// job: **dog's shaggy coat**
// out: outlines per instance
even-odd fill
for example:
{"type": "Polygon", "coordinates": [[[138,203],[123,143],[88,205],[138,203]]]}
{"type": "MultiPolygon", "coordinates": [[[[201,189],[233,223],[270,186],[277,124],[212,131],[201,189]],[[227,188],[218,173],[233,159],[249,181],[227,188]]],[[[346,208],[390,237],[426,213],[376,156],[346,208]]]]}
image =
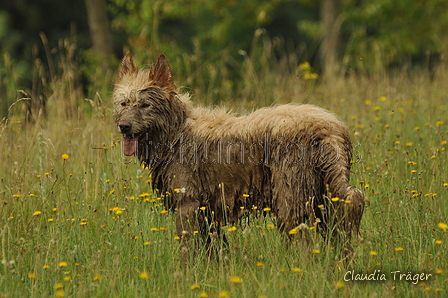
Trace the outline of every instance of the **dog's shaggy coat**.
{"type": "Polygon", "coordinates": [[[349,184],[352,148],[346,126],[332,114],[316,106],[290,104],[260,109],[248,115],[236,117],[221,109],[193,108],[188,95],[177,94],[170,67],[164,55],[160,55],[155,65],[150,70],[138,70],[133,62],[132,57],[128,52],[122,60],[113,94],[115,118],[120,131],[124,136],[122,144],[124,155],[136,155],[151,171],[155,188],[162,194],[170,193],[164,198],[170,207],[177,209],[176,231],[185,244],[192,231],[198,229],[205,235],[215,228],[219,232],[220,225],[236,223],[243,210],[247,210],[255,206],[260,210],[268,208],[275,214],[279,229],[288,232],[311,219],[319,224],[323,231],[329,231],[347,244],[353,232],[358,230],[364,207],[364,196],[359,190],[349,184]]]}

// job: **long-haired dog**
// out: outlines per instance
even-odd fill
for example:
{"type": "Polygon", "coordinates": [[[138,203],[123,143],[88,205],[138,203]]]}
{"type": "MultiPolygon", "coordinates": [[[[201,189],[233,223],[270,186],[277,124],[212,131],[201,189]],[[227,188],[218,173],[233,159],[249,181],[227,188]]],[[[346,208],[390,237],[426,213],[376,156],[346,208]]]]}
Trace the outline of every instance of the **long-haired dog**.
{"type": "Polygon", "coordinates": [[[293,235],[298,226],[304,227],[307,222],[317,223],[325,238],[336,238],[343,241],[346,248],[351,249],[349,241],[353,233],[358,231],[364,208],[364,197],[360,190],[349,185],[352,147],[346,126],[331,113],[316,106],[290,104],[260,109],[248,115],[236,116],[228,113],[222,109],[193,108],[188,95],[177,93],[170,66],[165,56],[161,54],[153,67],[141,70],[134,65],[131,54],[127,53],[122,60],[113,94],[115,120],[123,137],[122,145],[123,153],[128,156],[135,155],[152,173],[154,187],[162,194],[170,193],[165,198],[166,204],[177,211],[176,226],[178,235],[181,239],[181,250],[185,253],[190,246],[188,240],[193,232],[198,229],[204,236],[219,232],[221,226],[236,223],[242,211],[257,206],[258,210],[270,210],[275,216],[279,229],[293,235]]]}

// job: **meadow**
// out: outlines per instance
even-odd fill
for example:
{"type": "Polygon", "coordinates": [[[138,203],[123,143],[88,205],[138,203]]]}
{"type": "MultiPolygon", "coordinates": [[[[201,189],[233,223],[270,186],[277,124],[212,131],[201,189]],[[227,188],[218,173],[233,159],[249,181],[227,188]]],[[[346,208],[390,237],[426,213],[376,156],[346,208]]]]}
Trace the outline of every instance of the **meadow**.
{"type": "MultiPolygon", "coordinates": [[[[122,155],[119,134],[113,122],[110,97],[111,75],[101,82],[103,89],[87,101],[74,91],[67,70],[50,82],[47,117],[37,113],[33,115],[36,122],[25,124],[21,101],[11,107],[9,119],[1,122],[0,213],[0,297],[446,297],[448,289],[448,208],[445,204],[448,196],[447,134],[448,120],[448,70],[441,68],[432,76],[423,70],[404,70],[376,75],[355,74],[318,78],[308,64],[299,64],[292,59],[255,69],[252,57],[246,57],[237,90],[232,98],[226,90],[235,83],[224,78],[215,89],[207,85],[216,78],[217,67],[210,64],[185,74],[176,72],[176,63],[188,64],[186,60],[167,55],[172,64],[176,83],[188,87],[190,77],[201,71],[208,73],[209,80],[189,90],[196,105],[213,105],[216,97],[224,98],[222,104],[236,113],[248,112],[263,106],[292,102],[317,104],[334,112],[348,125],[354,146],[351,184],[361,189],[368,199],[360,233],[353,241],[355,256],[350,261],[342,260],[333,247],[325,245],[321,237],[311,229],[312,243],[304,244],[299,241],[288,242],[277,230],[274,217],[253,215],[236,226],[227,226],[223,230],[229,241],[229,247],[211,258],[201,249],[185,269],[181,267],[178,240],[175,233],[175,215],[163,207],[163,195],[152,191],[151,174],[135,160],[122,155]],[[363,277],[371,280],[355,280],[363,277]]],[[[245,206],[260,214],[257,206],[245,206]]]]}

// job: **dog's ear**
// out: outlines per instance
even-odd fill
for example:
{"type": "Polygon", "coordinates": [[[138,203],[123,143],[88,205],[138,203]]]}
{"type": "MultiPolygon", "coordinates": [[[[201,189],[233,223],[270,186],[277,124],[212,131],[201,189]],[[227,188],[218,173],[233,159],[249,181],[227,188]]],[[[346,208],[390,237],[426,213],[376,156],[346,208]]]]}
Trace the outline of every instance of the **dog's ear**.
{"type": "Polygon", "coordinates": [[[162,87],[166,87],[169,91],[174,91],[175,87],[172,76],[172,73],[171,68],[164,54],[160,54],[155,65],[151,70],[149,74],[149,78],[153,83],[155,85],[162,87]]]}
{"type": "Polygon", "coordinates": [[[121,62],[118,71],[118,77],[116,83],[119,83],[126,74],[130,73],[134,73],[138,72],[138,70],[136,66],[134,64],[132,56],[130,53],[131,52],[127,52],[121,62]]]}

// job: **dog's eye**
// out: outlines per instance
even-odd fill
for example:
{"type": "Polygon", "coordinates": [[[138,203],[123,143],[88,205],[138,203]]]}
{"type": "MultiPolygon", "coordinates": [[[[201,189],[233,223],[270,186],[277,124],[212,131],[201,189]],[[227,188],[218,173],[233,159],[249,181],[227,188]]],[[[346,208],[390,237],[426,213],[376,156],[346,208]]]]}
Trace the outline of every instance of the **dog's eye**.
{"type": "Polygon", "coordinates": [[[144,102],[141,106],[142,108],[146,108],[150,106],[149,104],[145,103],[144,102]]]}
{"type": "Polygon", "coordinates": [[[123,107],[127,105],[126,102],[122,102],[121,105],[122,107],[123,105],[123,107]]]}

